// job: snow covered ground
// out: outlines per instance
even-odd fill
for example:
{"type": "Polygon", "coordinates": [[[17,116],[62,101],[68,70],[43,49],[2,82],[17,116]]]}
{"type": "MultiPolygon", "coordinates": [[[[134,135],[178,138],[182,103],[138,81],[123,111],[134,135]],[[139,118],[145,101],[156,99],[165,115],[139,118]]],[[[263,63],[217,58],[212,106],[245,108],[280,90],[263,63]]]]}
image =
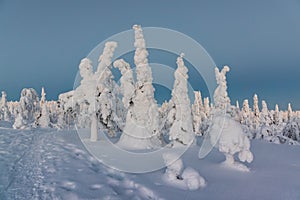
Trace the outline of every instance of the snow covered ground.
{"type": "Polygon", "coordinates": [[[300,199],[300,146],[278,145],[253,139],[251,149],[254,155],[254,162],[246,165],[252,170],[248,173],[236,171],[227,168],[220,163],[225,160],[225,156],[214,149],[205,159],[198,160],[199,146],[194,146],[187,151],[182,158],[185,167],[193,167],[207,182],[206,187],[194,191],[182,190],[166,184],[162,179],[165,169],[143,174],[131,174],[119,172],[106,167],[100,163],[87,152],[74,130],[57,131],[53,129],[16,130],[9,128],[9,124],[1,124],[0,133],[0,199],[22,199],[26,200],[35,199],[131,199],[186,199],[190,200],[197,199],[296,199],[300,199]]]}

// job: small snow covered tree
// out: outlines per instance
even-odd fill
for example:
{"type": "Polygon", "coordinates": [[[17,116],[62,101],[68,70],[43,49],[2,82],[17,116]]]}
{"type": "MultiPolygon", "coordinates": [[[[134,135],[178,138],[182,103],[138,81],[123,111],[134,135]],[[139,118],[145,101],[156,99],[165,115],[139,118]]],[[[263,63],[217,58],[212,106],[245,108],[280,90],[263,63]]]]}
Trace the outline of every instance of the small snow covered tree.
{"type": "Polygon", "coordinates": [[[233,107],[233,113],[234,111],[233,116],[233,117],[236,121],[240,122],[241,120],[241,113],[239,103],[237,99],[235,107],[233,107]]]}
{"type": "Polygon", "coordinates": [[[287,115],[288,121],[292,121],[293,115],[293,111],[290,103],[288,103],[288,108],[287,115]]]}
{"type": "Polygon", "coordinates": [[[243,105],[241,113],[241,124],[247,126],[245,127],[249,127],[251,124],[250,120],[251,116],[251,111],[249,105],[248,99],[246,99],[243,101],[243,105]]]}
{"type": "Polygon", "coordinates": [[[130,100],[126,119],[126,123],[122,134],[119,140],[117,144],[126,148],[137,149],[148,149],[160,147],[162,145],[162,141],[160,137],[160,127],[158,107],[156,102],[154,98],[154,88],[152,84],[152,71],[148,63],[148,59],[147,58],[148,54],[141,26],[135,24],[133,27],[135,35],[135,40],[134,45],[136,49],[134,57],[134,61],[136,68],[137,81],[135,87],[134,93],[131,102],[130,100]]]}
{"type": "Polygon", "coordinates": [[[43,86],[42,89],[41,94],[40,105],[41,105],[45,103],[46,101],[46,94],[43,86]]]}
{"type": "Polygon", "coordinates": [[[41,115],[39,119],[39,123],[38,121],[40,127],[44,128],[48,128],[50,124],[49,112],[48,111],[46,103],[44,103],[43,105],[42,103],[41,114],[41,115]]]}
{"type": "Polygon", "coordinates": [[[281,140],[281,143],[298,144],[300,144],[294,141],[296,141],[300,142],[300,119],[296,118],[293,118],[292,120],[287,123],[282,132],[283,137],[284,136],[281,140]]]}
{"type": "Polygon", "coordinates": [[[206,116],[204,112],[204,110],[201,93],[200,91],[194,91],[195,97],[194,104],[192,106],[193,125],[193,129],[195,134],[202,134],[200,128],[201,128],[201,124],[203,120],[207,117],[206,116]]]}
{"type": "Polygon", "coordinates": [[[123,59],[119,59],[114,62],[114,67],[118,68],[120,71],[122,75],[122,76],[120,79],[121,87],[120,87],[122,95],[123,95],[122,101],[125,108],[128,109],[132,100],[133,95],[135,88],[135,84],[133,76],[133,73],[130,67],[129,63],[125,62],[123,59]]]}
{"type": "Polygon", "coordinates": [[[269,140],[270,138],[274,136],[274,131],[272,125],[273,122],[271,113],[268,109],[266,101],[263,100],[262,103],[262,109],[260,115],[261,128],[260,133],[259,132],[256,136],[256,138],[261,138],[269,140]]]}
{"type": "Polygon", "coordinates": [[[205,99],[204,97],[204,112],[206,116],[206,118],[209,118],[210,116],[210,111],[211,111],[209,99],[207,96],[205,99]]]}
{"type": "Polygon", "coordinates": [[[282,122],[282,115],[280,111],[279,110],[278,104],[275,105],[275,110],[273,116],[273,120],[275,125],[280,125],[282,122]]]}
{"type": "Polygon", "coordinates": [[[227,111],[230,107],[230,100],[228,96],[227,89],[226,73],[230,70],[228,66],[224,66],[224,67],[221,71],[221,73],[217,67],[215,69],[215,73],[216,79],[218,86],[215,91],[214,94],[214,101],[215,109],[222,112],[226,113],[227,111]]]}
{"type": "Polygon", "coordinates": [[[11,112],[9,110],[7,103],[6,95],[5,91],[2,91],[2,95],[0,109],[0,120],[9,121],[11,121],[11,112]]]}
{"type": "Polygon", "coordinates": [[[262,125],[268,126],[272,124],[272,121],[269,110],[268,109],[266,101],[263,100],[262,103],[262,109],[260,115],[260,120],[262,125]]]}
{"type": "Polygon", "coordinates": [[[182,53],[177,59],[177,68],[174,74],[175,80],[172,92],[172,101],[175,107],[175,118],[173,123],[170,129],[169,136],[170,141],[174,143],[180,143],[185,145],[189,144],[193,141],[194,137],[193,128],[192,115],[190,105],[190,101],[188,95],[187,83],[188,75],[187,76],[188,69],[184,64],[183,57],[182,53]]]}
{"type": "Polygon", "coordinates": [[[258,103],[258,97],[256,93],[253,98],[253,121],[252,123],[253,129],[257,130],[259,128],[260,124],[260,122],[259,117],[260,119],[260,113],[258,103]]]}

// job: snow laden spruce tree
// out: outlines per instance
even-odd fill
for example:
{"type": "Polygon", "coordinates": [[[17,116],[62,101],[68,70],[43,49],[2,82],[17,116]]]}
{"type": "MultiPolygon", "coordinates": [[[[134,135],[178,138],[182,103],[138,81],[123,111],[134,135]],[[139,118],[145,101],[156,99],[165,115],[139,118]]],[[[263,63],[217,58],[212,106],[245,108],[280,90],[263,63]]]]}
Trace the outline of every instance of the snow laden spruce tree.
{"type": "Polygon", "coordinates": [[[175,115],[171,117],[174,119],[174,120],[171,126],[169,134],[169,139],[172,143],[172,145],[181,144],[187,145],[191,143],[194,139],[193,126],[192,114],[190,106],[190,101],[188,95],[188,90],[187,85],[188,73],[187,75],[188,70],[184,63],[183,58],[184,54],[182,53],[177,59],[177,68],[174,73],[175,80],[172,92],[172,98],[170,102],[173,106],[174,112],[171,112],[175,115]]]}
{"type": "Polygon", "coordinates": [[[89,127],[90,124],[91,132],[91,141],[97,141],[98,137],[98,124],[99,120],[102,127],[100,128],[108,129],[108,131],[114,131],[112,126],[114,118],[114,112],[113,108],[114,108],[115,97],[113,91],[114,84],[112,79],[111,66],[112,58],[114,51],[117,46],[117,42],[106,42],[103,52],[100,56],[98,60],[99,61],[97,71],[93,74],[93,68],[91,60],[87,58],[82,59],[79,67],[80,71],[80,75],[82,79],[79,85],[74,92],[73,100],[74,100],[75,107],[78,113],[77,124],[82,128],[89,127]]]}
{"type": "Polygon", "coordinates": [[[229,67],[225,66],[220,72],[218,68],[215,68],[215,74],[218,85],[214,93],[214,107],[212,123],[209,134],[211,143],[212,145],[216,145],[220,152],[224,153],[226,157],[224,164],[229,167],[244,171],[250,171],[244,164],[238,163],[234,160],[234,154],[238,153],[238,157],[240,161],[252,162],[253,156],[250,150],[250,141],[247,136],[243,132],[241,125],[230,116],[231,110],[230,100],[228,96],[227,89],[226,73],[229,71],[229,67]]]}
{"type": "Polygon", "coordinates": [[[0,108],[0,120],[6,121],[10,122],[8,121],[11,121],[11,112],[9,110],[7,103],[6,95],[5,91],[2,91],[2,94],[0,108]]]}
{"type": "Polygon", "coordinates": [[[112,137],[116,135],[116,131],[120,131],[119,130],[124,127],[120,127],[121,121],[121,117],[122,113],[120,113],[121,108],[120,103],[117,96],[118,90],[118,86],[115,81],[111,71],[112,67],[112,58],[115,50],[117,46],[116,42],[111,41],[106,43],[102,55],[99,56],[98,62],[98,66],[94,76],[96,83],[96,113],[100,122],[100,128],[107,131],[108,135],[112,137]]]}
{"type": "Polygon", "coordinates": [[[44,87],[42,87],[41,97],[40,104],[41,110],[41,114],[39,118],[38,119],[38,125],[43,128],[48,128],[50,124],[49,112],[47,106],[46,98],[46,94],[44,90],[44,87]]]}
{"type": "Polygon", "coordinates": [[[134,25],[133,27],[135,35],[135,39],[134,46],[135,46],[134,63],[136,67],[136,76],[137,80],[134,87],[134,92],[129,103],[128,110],[126,118],[126,123],[122,134],[118,142],[118,145],[129,149],[150,149],[159,147],[162,145],[162,141],[160,138],[160,129],[159,114],[157,104],[154,98],[154,88],[152,84],[152,72],[147,60],[148,53],[146,49],[146,45],[141,27],[138,25],[134,25]]]}

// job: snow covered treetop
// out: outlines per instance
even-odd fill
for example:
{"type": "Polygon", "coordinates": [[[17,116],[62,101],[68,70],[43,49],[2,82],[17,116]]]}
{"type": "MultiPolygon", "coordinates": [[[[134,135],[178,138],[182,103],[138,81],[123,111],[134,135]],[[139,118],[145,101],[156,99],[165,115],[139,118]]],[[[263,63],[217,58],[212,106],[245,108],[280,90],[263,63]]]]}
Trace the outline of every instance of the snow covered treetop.
{"type": "Polygon", "coordinates": [[[217,83],[218,84],[222,84],[226,83],[226,73],[230,71],[230,68],[228,66],[224,66],[222,70],[221,69],[221,73],[217,67],[215,68],[215,72],[217,83]]]}
{"type": "Polygon", "coordinates": [[[226,73],[229,72],[230,68],[228,66],[224,66],[222,70],[220,72],[219,70],[216,66],[215,71],[216,80],[218,85],[214,93],[214,100],[215,106],[217,110],[223,110],[230,107],[230,100],[228,96],[227,89],[226,73]]]}
{"type": "Polygon", "coordinates": [[[93,70],[91,59],[90,61],[88,58],[83,58],[85,59],[82,59],[79,66],[80,72],[80,74],[83,79],[91,77],[93,73],[92,69],[93,70]]]}

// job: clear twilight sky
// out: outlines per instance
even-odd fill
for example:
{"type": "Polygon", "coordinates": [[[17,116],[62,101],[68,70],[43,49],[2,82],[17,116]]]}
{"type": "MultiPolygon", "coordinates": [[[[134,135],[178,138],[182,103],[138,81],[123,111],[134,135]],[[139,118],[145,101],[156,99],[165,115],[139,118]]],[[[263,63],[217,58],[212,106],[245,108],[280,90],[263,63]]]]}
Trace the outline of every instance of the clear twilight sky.
{"type": "MultiPolygon", "coordinates": [[[[131,28],[133,24],[139,24],[143,26],[162,27],[174,29],[192,37],[204,47],[218,66],[228,65],[232,68],[227,77],[230,96],[233,104],[238,99],[242,105],[242,100],[248,98],[251,103],[253,94],[257,93],[260,99],[267,100],[270,109],[278,102],[280,109],[286,109],[288,101],[292,103],[294,109],[300,109],[300,0],[253,0],[249,1],[233,0],[222,1],[218,0],[179,1],[167,0],[161,1],[157,0],[147,1],[140,0],[134,1],[120,1],[110,0],[104,1],[88,0],[53,0],[49,1],[31,0],[24,1],[6,0],[0,0],[0,90],[6,90],[9,100],[18,100],[21,89],[25,87],[34,87],[39,94],[43,85],[47,91],[47,99],[57,99],[58,94],[72,89],[80,60],[84,57],[99,43],[112,35],[131,28]]],[[[174,59],[169,63],[175,63],[174,59]]]]}

